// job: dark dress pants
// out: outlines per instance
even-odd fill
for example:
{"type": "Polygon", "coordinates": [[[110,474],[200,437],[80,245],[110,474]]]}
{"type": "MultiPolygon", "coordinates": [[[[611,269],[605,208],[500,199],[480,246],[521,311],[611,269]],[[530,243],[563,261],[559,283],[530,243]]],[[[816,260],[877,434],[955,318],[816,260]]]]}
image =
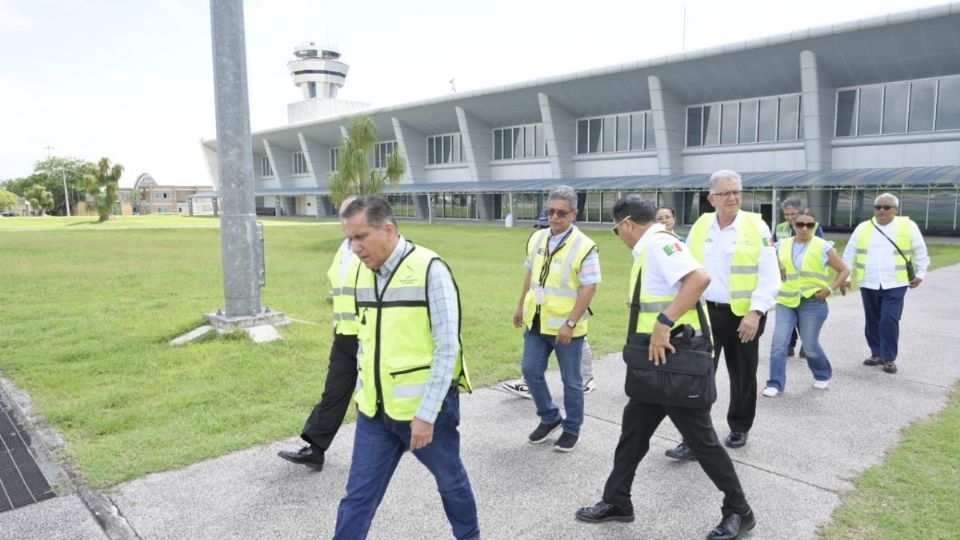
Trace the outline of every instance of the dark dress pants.
{"type": "Polygon", "coordinates": [[[756,412],[759,342],[765,327],[766,315],[760,318],[759,325],[755,338],[747,343],[741,343],[738,330],[742,317],[735,315],[727,305],[708,302],[708,309],[714,342],[714,367],[718,365],[719,355],[723,352],[725,363],[730,380],[730,400],[727,416],[728,425],[731,431],[747,433],[751,429],[756,412]]]}
{"type": "Polygon", "coordinates": [[[331,444],[342,423],[356,387],[358,340],[357,336],[335,333],[329,357],[329,365],[324,389],[320,401],[313,409],[304,426],[301,438],[309,444],[326,451],[331,444]]]}
{"type": "Polygon", "coordinates": [[[631,490],[637,467],[649,449],[649,440],[665,416],[669,416],[696,457],[703,469],[718,489],[724,493],[722,512],[724,516],[734,513],[744,514],[750,510],[732,462],[719,440],[713,426],[708,408],[693,408],[673,407],[641,402],[631,399],[624,409],[620,438],[615,451],[614,466],[604,488],[603,501],[622,508],[632,508],[631,490]]]}

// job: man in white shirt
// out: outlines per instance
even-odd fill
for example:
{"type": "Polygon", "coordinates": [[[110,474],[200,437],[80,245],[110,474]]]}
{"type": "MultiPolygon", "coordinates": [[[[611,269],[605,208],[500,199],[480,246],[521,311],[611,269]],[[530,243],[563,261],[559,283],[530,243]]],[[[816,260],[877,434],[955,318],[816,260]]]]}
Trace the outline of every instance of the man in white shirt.
{"type": "MultiPolygon", "coordinates": [[[[744,447],[756,413],[759,338],[763,334],[767,311],[775,306],[781,283],[779,267],[769,228],[758,214],[741,210],[742,198],[742,182],[739,174],[731,170],[721,170],[711,174],[708,200],[717,212],[703,214],[691,229],[686,241],[696,259],[703,264],[712,280],[704,295],[708,309],[714,341],[714,362],[716,366],[722,350],[730,380],[730,401],[727,416],[730,432],[723,443],[730,448],[744,447]]],[[[691,459],[695,457],[684,441],[679,446],[666,452],[666,456],[677,459],[691,459]]]]}
{"type": "Polygon", "coordinates": [[[869,366],[882,365],[885,372],[892,374],[897,372],[896,360],[898,353],[899,327],[906,289],[918,287],[926,275],[930,261],[926,245],[917,225],[908,218],[897,216],[900,201],[893,194],[883,193],[875,199],[873,218],[859,224],[852,234],[844,252],[844,260],[852,272],[853,280],[859,284],[865,316],[865,336],[872,355],[862,363],[869,366]]]}

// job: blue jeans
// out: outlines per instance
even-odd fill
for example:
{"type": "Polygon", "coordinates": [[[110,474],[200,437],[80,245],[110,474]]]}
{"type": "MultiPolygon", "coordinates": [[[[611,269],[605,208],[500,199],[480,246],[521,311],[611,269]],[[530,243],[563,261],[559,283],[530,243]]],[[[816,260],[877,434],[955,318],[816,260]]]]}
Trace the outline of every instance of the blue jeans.
{"type": "Polygon", "coordinates": [[[563,431],[579,436],[584,414],[584,392],[581,368],[581,358],[583,350],[583,338],[573,338],[569,344],[563,345],[556,343],[556,336],[541,334],[537,331],[526,330],[524,334],[524,354],[522,366],[523,375],[536,408],[541,423],[548,424],[562,420],[563,431]],[[566,417],[561,416],[558,406],[553,401],[545,376],[549,355],[555,351],[564,388],[564,406],[566,417]]]}
{"type": "Polygon", "coordinates": [[[820,331],[829,313],[829,309],[826,301],[814,297],[802,299],[796,308],[787,307],[781,304],[776,304],[776,324],[772,341],[770,360],[770,378],[766,385],[784,392],[786,383],[786,373],[787,351],[792,333],[798,327],[808,366],[816,381],[828,381],[832,376],[832,368],[819,340],[820,331]]]}
{"type": "MultiPolygon", "coordinates": [[[[372,419],[358,412],[351,467],[346,488],[347,494],[339,504],[334,540],[366,539],[374,515],[382,499],[401,456],[409,448],[411,436],[410,423],[391,420],[380,410],[372,419]]],[[[480,536],[476,503],[468,477],[460,458],[460,440],[457,428],[460,417],[458,388],[453,387],[446,396],[440,412],[435,421],[432,443],[413,452],[414,456],[429,469],[435,478],[445,512],[456,539],[467,539],[480,536]]]]}
{"type": "Polygon", "coordinates": [[[877,290],[864,288],[860,288],[865,316],[865,336],[871,351],[871,356],[885,360],[895,361],[898,354],[899,322],[902,314],[907,286],[903,286],[890,289],[881,289],[877,290]]]}

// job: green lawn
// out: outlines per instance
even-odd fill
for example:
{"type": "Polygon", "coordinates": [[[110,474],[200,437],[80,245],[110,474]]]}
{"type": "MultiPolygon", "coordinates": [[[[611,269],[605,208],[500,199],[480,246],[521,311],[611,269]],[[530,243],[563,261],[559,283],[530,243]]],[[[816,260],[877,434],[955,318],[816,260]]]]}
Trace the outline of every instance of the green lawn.
{"type": "MultiPolygon", "coordinates": [[[[256,346],[243,339],[223,339],[173,349],[166,341],[203,323],[201,313],[222,307],[220,240],[216,219],[173,216],[143,216],[96,225],[93,218],[0,218],[0,371],[28,391],[45,416],[67,440],[69,452],[93,485],[100,487],[296,434],[321,390],[330,338],[330,318],[325,271],[342,236],[335,222],[266,219],[267,279],[263,304],[313,324],[297,324],[283,331],[284,341],[256,346]]],[[[936,419],[913,425],[885,464],[866,472],[836,514],[836,523],[822,531],[826,538],[948,537],[960,528],[954,501],[960,500],[960,471],[956,441],[960,440],[960,398],[956,391],[947,410],[936,419]]],[[[401,233],[439,252],[449,262],[460,285],[464,309],[463,342],[475,384],[482,386],[517,375],[522,337],[510,323],[522,280],[523,245],[531,230],[477,225],[423,225],[403,222],[401,233]]],[[[595,298],[591,341],[598,355],[615,351],[622,342],[627,316],[625,304],[630,253],[605,229],[587,231],[600,245],[604,279],[595,298]]],[[[960,263],[960,245],[937,244],[930,241],[934,267],[960,263]]]]}

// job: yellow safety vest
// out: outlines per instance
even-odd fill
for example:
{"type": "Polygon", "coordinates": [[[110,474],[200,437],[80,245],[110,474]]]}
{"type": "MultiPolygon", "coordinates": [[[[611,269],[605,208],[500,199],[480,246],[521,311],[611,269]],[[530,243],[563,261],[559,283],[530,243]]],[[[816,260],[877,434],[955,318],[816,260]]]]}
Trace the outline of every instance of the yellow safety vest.
{"type": "MultiPolygon", "coordinates": [[[[445,264],[435,252],[419,246],[413,246],[401,259],[382,292],[378,297],[375,273],[365,266],[361,268],[357,279],[356,294],[360,349],[358,361],[358,382],[355,398],[360,412],[372,418],[380,406],[389,418],[399,421],[411,421],[419,407],[431,370],[436,346],[431,333],[428,298],[428,272],[431,264],[445,264]]],[[[472,390],[462,353],[462,345],[458,345],[454,380],[467,391],[472,390]]]]}
{"type": "MultiPolygon", "coordinates": [[[[572,225],[570,232],[552,255],[548,254],[549,241],[551,236],[551,229],[547,228],[535,232],[528,240],[527,247],[528,259],[531,263],[531,286],[524,299],[524,319],[527,329],[531,329],[535,315],[540,314],[539,326],[541,334],[556,335],[561,327],[570,316],[580,293],[581,285],[578,275],[583,261],[592,250],[596,249],[596,244],[576,227],[572,225]],[[537,306],[536,289],[543,286],[543,303],[537,306]],[[549,259],[549,268],[543,268],[549,259]]],[[[585,313],[571,333],[573,337],[580,337],[587,334],[589,313],[585,313]]]]}
{"type": "Polygon", "coordinates": [[[361,263],[360,259],[351,252],[346,258],[342,248],[338,248],[327,274],[331,287],[331,294],[333,305],[333,320],[336,333],[344,335],[357,335],[356,310],[354,294],[357,274],[361,263]]]}
{"type": "Polygon", "coordinates": [[[823,252],[826,241],[814,235],[810,240],[799,270],[795,267],[792,254],[795,237],[787,238],[781,241],[778,255],[780,267],[784,269],[784,279],[777,297],[777,303],[793,308],[799,306],[801,298],[810,298],[818,291],[829,286],[829,274],[828,269],[823,260],[823,252]]]}
{"type": "MultiPolygon", "coordinates": [[[[872,236],[875,231],[874,218],[865,222],[859,234],[853,274],[854,281],[858,283],[864,279],[866,266],[867,255],[872,236]]],[[[906,257],[913,258],[913,229],[911,220],[907,217],[895,216],[894,221],[895,228],[893,240],[906,257]]],[[[898,283],[909,284],[908,275],[906,269],[906,261],[891,243],[888,248],[893,251],[895,258],[895,276],[898,283]]]]}
{"type": "MultiPolygon", "coordinates": [[[[731,309],[735,315],[743,317],[749,312],[752,293],[756,288],[759,277],[759,263],[761,251],[764,246],[772,245],[770,239],[762,237],[762,217],[758,214],[741,210],[737,230],[737,240],[729,276],[729,288],[731,309]]],[[[715,213],[711,212],[702,215],[691,228],[688,240],[692,255],[703,265],[707,234],[711,224],[715,219],[715,213]]]]}
{"type": "MultiPolygon", "coordinates": [[[[659,296],[650,294],[647,289],[647,279],[650,273],[642,272],[646,264],[651,244],[647,243],[642,250],[640,255],[634,263],[631,270],[630,284],[628,301],[632,302],[633,294],[638,275],[641,276],[639,305],[639,311],[635,333],[652,333],[658,314],[666,309],[675,300],[675,295],[659,296]]],[[[679,318],[675,322],[674,328],[683,324],[689,324],[698,332],[701,328],[699,318],[695,307],[686,312],[679,318]]],[[[665,231],[661,233],[674,235],[665,231]]]]}

